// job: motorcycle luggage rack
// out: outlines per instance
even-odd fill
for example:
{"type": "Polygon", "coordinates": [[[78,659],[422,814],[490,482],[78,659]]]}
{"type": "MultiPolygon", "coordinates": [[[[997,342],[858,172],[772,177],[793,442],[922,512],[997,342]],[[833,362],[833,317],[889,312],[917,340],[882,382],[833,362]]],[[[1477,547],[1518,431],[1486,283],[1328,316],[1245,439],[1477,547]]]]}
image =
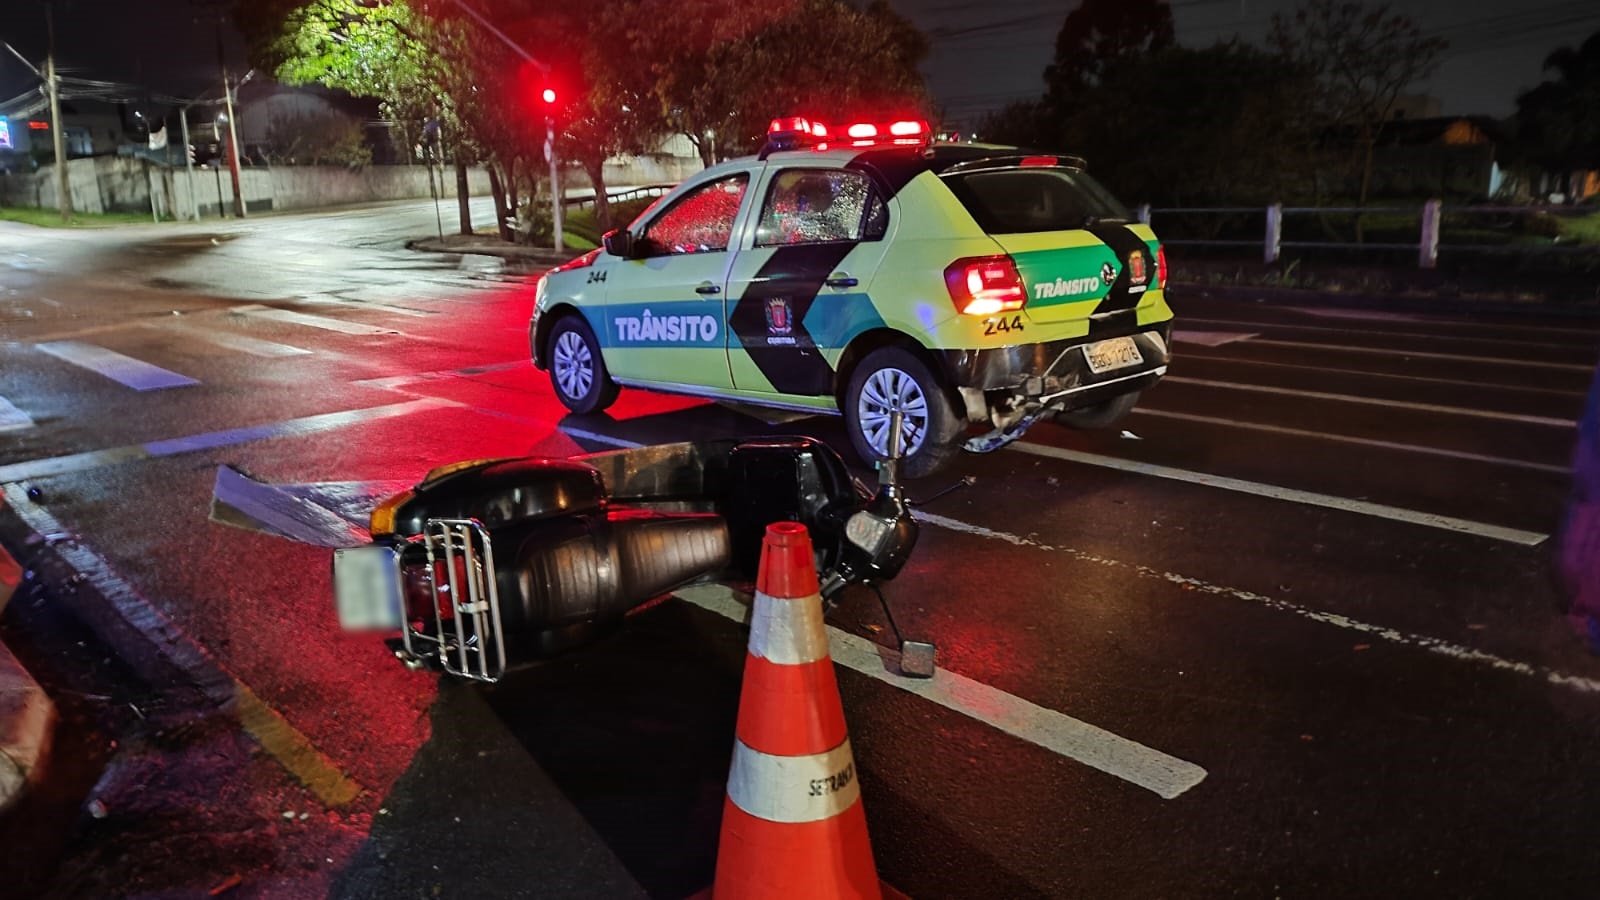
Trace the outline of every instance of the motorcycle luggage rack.
{"type": "Polygon", "coordinates": [[[492,544],[487,530],[475,519],[427,519],[423,533],[427,556],[434,631],[431,635],[409,623],[402,633],[405,652],[416,659],[432,658],[449,673],[477,681],[496,682],[506,668],[505,645],[492,544]]]}

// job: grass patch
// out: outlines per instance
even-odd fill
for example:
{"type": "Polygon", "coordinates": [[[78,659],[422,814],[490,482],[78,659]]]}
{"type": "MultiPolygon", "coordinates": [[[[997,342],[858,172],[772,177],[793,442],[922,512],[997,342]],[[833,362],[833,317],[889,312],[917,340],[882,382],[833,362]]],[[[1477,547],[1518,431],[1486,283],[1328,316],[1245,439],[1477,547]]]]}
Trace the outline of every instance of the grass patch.
{"type": "Polygon", "coordinates": [[[8,221],[42,227],[69,227],[82,228],[105,227],[132,224],[151,224],[153,219],[147,214],[119,212],[94,214],[74,212],[70,221],[64,225],[58,210],[32,208],[0,207],[0,221],[8,221]]]}
{"type": "Polygon", "coordinates": [[[1583,216],[1565,218],[1561,219],[1561,230],[1563,238],[1589,243],[1600,243],[1600,211],[1583,216]]]}

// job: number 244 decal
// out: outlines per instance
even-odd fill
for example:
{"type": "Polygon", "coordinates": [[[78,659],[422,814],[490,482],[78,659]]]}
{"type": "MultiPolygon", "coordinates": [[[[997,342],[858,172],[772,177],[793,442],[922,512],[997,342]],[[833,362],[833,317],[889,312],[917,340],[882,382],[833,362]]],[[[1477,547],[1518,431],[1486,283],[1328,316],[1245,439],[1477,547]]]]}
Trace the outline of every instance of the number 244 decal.
{"type": "Polygon", "coordinates": [[[588,283],[605,282],[607,275],[607,270],[591,270],[588,279],[588,283]]]}
{"type": "Polygon", "coordinates": [[[1003,332],[1018,331],[1023,331],[1024,327],[1020,315],[1013,317],[1009,320],[1002,318],[991,319],[985,320],[985,336],[992,335],[1003,332]]]}

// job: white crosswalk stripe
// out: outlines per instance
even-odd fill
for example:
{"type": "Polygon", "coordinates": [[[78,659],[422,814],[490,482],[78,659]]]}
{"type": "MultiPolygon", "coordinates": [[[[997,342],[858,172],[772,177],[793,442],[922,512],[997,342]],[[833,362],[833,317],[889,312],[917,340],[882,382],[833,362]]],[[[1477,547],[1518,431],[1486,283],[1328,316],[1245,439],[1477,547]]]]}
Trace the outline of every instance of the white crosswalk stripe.
{"type": "Polygon", "coordinates": [[[228,332],[212,328],[203,328],[190,325],[168,326],[201,340],[225,348],[256,356],[268,358],[281,358],[308,355],[312,351],[299,347],[228,332]]]}
{"type": "Polygon", "coordinates": [[[96,345],[75,341],[56,341],[34,345],[42,352],[101,375],[138,391],[146,391],[194,385],[200,382],[192,378],[96,345]]]}
{"type": "Polygon", "coordinates": [[[14,405],[6,397],[0,396],[0,432],[16,431],[32,427],[34,423],[30,416],[14,405]]]}
{"type": "Polygon", "coordinates": [[[272,320],[351,335],[379,335],[400,334],[397,330],[335,319],[287,310],[257,305],[248,305],[233,308],[231,312],[272,320]]]}

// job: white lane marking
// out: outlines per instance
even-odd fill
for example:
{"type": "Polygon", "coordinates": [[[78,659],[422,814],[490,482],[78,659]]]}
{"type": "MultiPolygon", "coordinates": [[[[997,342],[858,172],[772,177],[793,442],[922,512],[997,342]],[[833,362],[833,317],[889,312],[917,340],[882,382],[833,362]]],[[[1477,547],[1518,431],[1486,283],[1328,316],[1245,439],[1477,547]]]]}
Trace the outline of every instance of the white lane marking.
{"type": "Polygon", "coordinates": [[[1273,499],[1348,512],[1535,547],[1545,541],[1549,535],[1397,507],[1159,465],[1093,454],[1023,441],[1008,444],[1008,449],[1045,457],[1155,477],[1180,481],[1273,499]]]}
{"type": "Polygon", "coordinates": [[[34,423],[31,417],[11,403],[7,398],[0,396],[0,432],[20,430],[32,427],[34,423]]]}
{"type": "Polygon", "coordinates": [[[369,301],[349,299],[327,294],[312,294],[302,297],[302,303],[337,305],[352,308],[366,308],[377,309],[397,314],[420,318],[433,317],[437,312],[420,310],[384,303],[380,301],[369,301]]]}
{"type": "Polygon", "coordinates": [[[378,335],[401,334],[395,330],[270,307],[255,305],[246,305],[232,308],[231,312],[352,335],[378,335]]]}
{"type": "Polygon", "coordinates": [[[308,355],[312,352],[303,348],[227,332],[211,328],[204,328],[189,324],[167,325],[157,322],[145,323],[154,328],[169,328],[181,331],[185,334],[221,347],[265,358],[279,358],[308,355]]]}
{"type": "Polygon", "coordinates": [[[1275,309],[1329,318],[1386,320],[1417,322],[1446,327],[1491,330],[1502,333],[1509,331],[1521,331],[1544,332],[1566,335],[1582,334],[1600,338],[1600,333],[1583,327],[1498,323],[1472,322],[1432,316],[1350,310],[1317,309],[1276,305],[1275,309]]]}
{"type": "Polygon", "coordinates": [[[34,345],[42,352],[120,383],[137,391],[147,391],[200,384],[197,380],[99,346],[75,341],[57,341],[34,345]]]}
{"type": "Polygon", "coordinates": [[[390,376],[383,376],[355,381],[351,384],[392,390],[396,390],[411,384],[455,378],[470,378],[477,375],[488,374],[525,368],[531,368],[532,364],[529,359],[521,359],[457,368],[407,373],[390,376]]]}
{"type": "Polygon", "coordinates": [[[1241,391],[1324,400],[1426,412],[1439,413],[1564,428],[1576,428],[1577,420],[1502,412],[1491,410],[1407,401],[1243,383],[1211,380],[1169,375],[1162,379],[1167,382],[1241,391]]]}
{"type": "MultiPolygon", "coordinates": [[[[898,652],[829,625],[827,631],[834,662],[1029,742],[1156,793],[1166,800],[1175,798],[1202,781],[1207,774],[1204,768],[940,667],[931,679],[910,678],[896,674],[898,652]]],[[[749,610],[728,588],[718,585],[704,585],[681,589],[674,594],[687,602],[744,624],[749,610]]]]}
{"type": "Polygon", "coordinates": [[[629,449],[641,447],[641,443],[565,426],[558,426],[560,431],[572,438],[580,440],[587,440],[616,447],[629,449]]]}
{"type": "Polygon", "coordinates": [[[1406,322],[1410,323],[1425,322],[1436,322],[1440,324],[1465,324],[1401,313],[1330,308],[1319,309],[1298,307],[1274,307],[1322,318],[1406,322]]]}
{"type": "Polygon", "coordinates": [[[1134,410],[1134,414],[1229,427],[1364,446],[1487,463],[1528,470],[1565,475],[1571,470],[1568,466],[1547,464],[1427,446],[1407,444],[1250,422],[1170,411],[1140,406],[1134,410]]]}
{"type": "Polygon", "coordinates": [[[1470,341],[1557,350],[1584,350],[1582,346],[1565,343],[1532,341],[1499,337],[1471,337],[1438,333],[1431,334],[1408,332],[1377,331],[1369,329],[1346,328],[1277,322],[1249,322],[1229,320],[1185,317],[1184,322],[1263,329],[1277,328],[1286,330],[1358,335],[1369,337],[1401,338],[1432,342],[1445,341],[1470,341]]]}
{"type": "Polygon", "coordinates": [[[1594,372],[1594,366],[1590,365],[1504,358],[1475,356],[1470,355],[1347,345],[1325,344],[1310,342],[1257,338],[1250,342],[1256,346],[1269,346],[1366,354],[1375,354],[1400,359],[1417,358],[1511,366],[1518,366],[1590,373],[1594,372]]]}
{"type": "Polygon", "coordinates": [[[313,415],[254,426],[248,426],[132,445],[31,460],[0,466],[0,484],[44,477],[135,461],[223,447],[280,437],[298,436],[378,419],[404,416],[439,408],[463,406],[451,400],[427,398],[382,406],[313,415]]]}
{"type": "Polygon", "coordinates": [[[1363,633],[1393,644],[1414,647],[1462,661],[1543,680],[1551,684],[1570,687],[1584,693],[1600,693],[1600,680],[1567,674],[1544,666],[1511,659],[1434,637],[1407,633],[1245,590],[1218,585],[1202,580],[1137,564],[1128,563],[1069,547],[1046,544],[1029,538],[917,510],[914,515],[921,522],[950,530],[1050,552],[1061,553],[1080,561],[1131,572],[1139,576],[1185,586],[1203,593],[1231,597],[1302,617],[1313,621],[1363,633]]]}
{"type": "Polygon", "coordinates": [[[1176,343],[1191,343],[1214,348],[1235,342],[1257,337],[1259,333],[1247,333],[1191,330],[1187,329],[1176,329],[1172,332],[1171,340],[1176,343]]]}
{"type": "Polygon", "coordinates": [[[1423,376],[1336,367],[1276,362],[1233,357],[1202,355],[1190,355],[1185,357],[1185,362],[1202,361],[1312,371],[1366,377],[1409,381],[1474,388],[1533,393],[1580,398],[1586,396],[1586,391],[1541,387],[1423,376]]]}

